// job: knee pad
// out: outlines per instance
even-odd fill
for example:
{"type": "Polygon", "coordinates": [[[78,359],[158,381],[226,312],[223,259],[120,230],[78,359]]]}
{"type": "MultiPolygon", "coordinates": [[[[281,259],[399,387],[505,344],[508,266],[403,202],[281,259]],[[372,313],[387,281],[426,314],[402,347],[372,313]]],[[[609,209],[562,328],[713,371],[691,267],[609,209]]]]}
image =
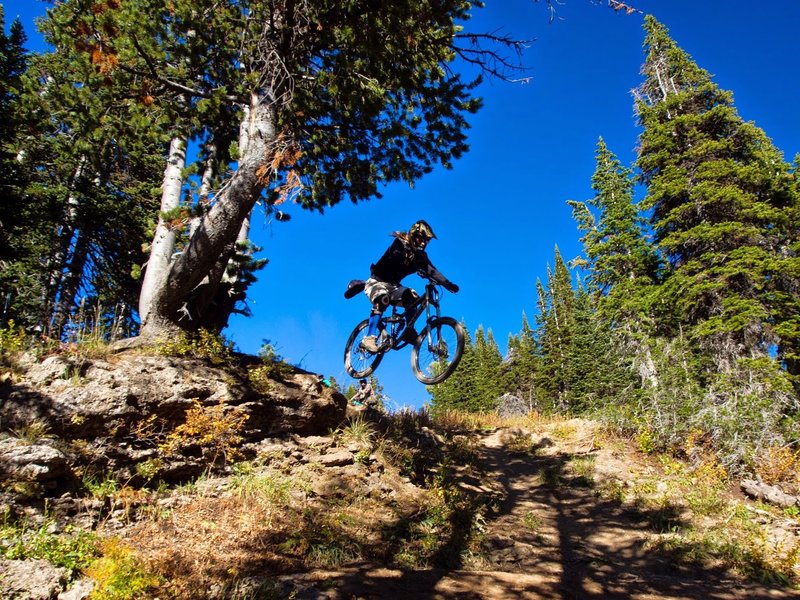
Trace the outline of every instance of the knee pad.
{"type": "Polygon", "coordinates": [[[381,294],[377,296],[373,302],[373,310],[382,313],[389,304],[390,298],[388,294],[381,294]]]}
{"type": "Polygon", "coordinates": [[[405,307],[413,305],[416,301],[418,297],[417,293],[412,289],[408,288],[402,293],[401,301],[405,307]]]}

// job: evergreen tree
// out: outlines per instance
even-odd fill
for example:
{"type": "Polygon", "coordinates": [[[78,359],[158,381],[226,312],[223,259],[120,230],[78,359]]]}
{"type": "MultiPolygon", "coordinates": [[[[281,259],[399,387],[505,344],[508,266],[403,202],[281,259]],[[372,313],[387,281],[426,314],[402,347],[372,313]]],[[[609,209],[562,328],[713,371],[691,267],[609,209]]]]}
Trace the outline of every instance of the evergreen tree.
{"type": "Polygon", "coordinates": [[[644,315],[649,311],[640,304],[645,296],[641,290],[655,282],[657,270],[656,251],[644,236],[644,220],[633,200],[633,182],[630,169],[625,168],[600,138],[595,154],[596,168],[592,178],[592,188],[596,193],[594,197],[586,202],[568,201],[579,229],[584,234],[581,238],[586,258],[575,261],[576,265],[586,269],[588,273],[587,282],[589,289],[595,289],[601,296],[599,306],[610,322],[618,324],[628,320],[635,314],[644,315]]]}
{"type": "MultiPolygon", "coordinates": [[[[0,4],[0,114],[4,115],[0,123],[0,172],[0,179],[3,183],[4,195],[11,188],[10,184],[13,180],[14,162],[14,156],[9,145],[13,138],[14,132],[20,125],[19,118],[14,106],[17,100],[20,90],[20,78],[27,66],[26,51],[24,47],[27,37],[20,21],[16,19],[11,25],[7,35],[3,8],[0,4]]],[[[0,208],[5,219],[0,218],[0,221],[7,221],[11,212],[9,208],[12,203],[6,202],[0,208]]]]}
{"type": "Polygon", "coordinates": [[[671,442],[693,427],[709,433],[725,466],[733,468],[768,446],[781,445],[800,437],[795,418],[800,408],[785,375],[796,368],[798,287],[797,228],[798,194],[789,167],[763,131],[737,116],[731,93],[719,89],[705,72],[670,38],[665,27],[651,17],[646,18],[644,81],[638,91],[637,109],[642,127],[637,164],[642,182],[648,186],[643,206],[652,211],[651,224],[665,266],[661,284],[652,289],[659,336],[652,345],[658,378],[642,395],[640,418],[649,421],[656,437],[671,442]]]}
{"type": "Polygon", "coordinates": [[[665,278],[657,293],[661,321],[674,336],[683,327],[711,358],[716,369],[729,369],[740,357],[765,357],[775,344],[781,345],[775,327],[776,314],[771,304],[775,280],[786,261],[780,260],[789,237],[790,215],[797,203],[788,168],[782,156],[761,130],[737,116],[731,93],[718,89],[707,72],[699,67],[669,36],[666,28],[651,17],[646,18],[644,81],[638,91],[637,107],[642,128],[638,165],[642,182],[648,186],[644,206],[653,212],[651,222],[658,247],[666,263],[665,278]]]}
{"type": "Polygon", "coordinates": [[[477,363],[473,380],[473,387],[471,408],[475,411],[487,412],[495,409],[497,399],[503,392],[503,380],[501,367],[503,360],[502,356],[490,330],[485,334],[481,325],[476,332],[474,350],[477,363]]]}
{"type": "Polygon", "coordinates": [[[545,408],[554,408],[561,410],[568,408],[569,393],[566,372],[570,349],[575,330],[575,293],[568,268],[556,246],[555,253],[554,269],[547,268],[548,280],[546,289],[537,279],[537,303],[539,311],[537,318],[537,338],[539,342],[541,357],[540,370],[538,368],[536,385],[540,393],[540,400],[545,408]]]}
{"type": "Polygon", "coordinates": [[[589,294],[583,286],[579,285],[575,296],[574,309],[574,332],[568,348],[563,377],[565,382],[567,397],[567,404],[572,412],[592,410],[602,410],[606,405],[633,401],[637,396],[634,390],[638,387],[635,378],[635,373],[631,366],[631,357],[623,353],[608,320],[604,318],[596,309],[598,298],[589,294]]]}
{"type": "Polygon", "coordinates": [[[449,410],[458,410],[470,412],[486,412],[494,410],[498,398],[505,391],[502,365],[503,359],[491,332],[485,333],[480,325],[475,334],[475,342],[472,341],[472,335],[466,334],[464,354],[455,372],[443,382],[428,388],[432,398],[431,406],[434,411],[449,410]]]}
{"type": "Polygon", "coordinates": [[[449,410],[461,410],[468,411],[473,410],[475,388],[474,383],[477,370],[477,360],[472,339],[465,327],[465,343],[464,352],[457,368],[445,381],[428,387],[431,397],[431,407],[433,412],[449,410]]]}
{"type": "Polygon", "coordinates": [[[15,254],[0,283],[11,299],[10,308],[27,325],[39,328],[59,339],[65,326],[82,305],[103,306],[108,312],[83,311],[94,319],[127,318],[129,326],[139,287],[132,275],[135,265],[143,261],[142,246],[145,242],[149,216],[154,212],[153,194],[161,166],[159,129],[144,103],[122,101],[131,86],[109,78],[107,70],[98,67],[54,19],[43,22],[42,34],[55,51],[30,57],[30,66],[22,77],[16,108],[20,123],[11,142],[19,170],[25,174],[24,185],[19,188],[18,224],[10,235],[15,254]]]}
{"type": "Polygon", "coordinates": [[[530,325],[523,311],[521,330],[519,334],[509,336],[508,345],[508,354],[506,362],[503,366],[505,372],[503,377],[504,387],[504,392],[509,392],[527,400],[529,405],[533,406],[535,395],[535,383],[539,357],[538,352],[538,346],[534,330],[530,325]]]}
{"type": "Polygon", "coordinates": [[[15,303],[14,283],[20,281],[25,272],[15,260],[22,241],[18,236],[24,222],[22,212],[23,198],[21,190],[24,186],[24,174],[17,163],[13,142],[15,133],[21,126],[18,103],[21,85],[20,78],[26,67],[27,60],[25,48],[26,35],[19,20],[13,21],[7,35],[3,8],[0,4],[0,116],[0,190],[4,198],[0,205],[0,326],[5,320],[14,319],[19,323],[25,323],[25,314],[35,312],[27,302],[15,303]]]}
{"type": "Polygon", "coordinates": [[[657,377],[650,347],[650,336],[653,331],[650,303],[657,278],[658,262],[656,250],[644,236],[645,222],[633,199],[633,182],[630,170],[624,167],[600,138],[595,154],[596,168],[591,181],[596,196],[586,202],[568,201],[581,232],[585,258],[573,261],[588,271],[588,284],[598,295],[597,301],[598,313],[596,326],[612,335],[617,355],[629,356],[643,383],[653,386],[657,377]]]}

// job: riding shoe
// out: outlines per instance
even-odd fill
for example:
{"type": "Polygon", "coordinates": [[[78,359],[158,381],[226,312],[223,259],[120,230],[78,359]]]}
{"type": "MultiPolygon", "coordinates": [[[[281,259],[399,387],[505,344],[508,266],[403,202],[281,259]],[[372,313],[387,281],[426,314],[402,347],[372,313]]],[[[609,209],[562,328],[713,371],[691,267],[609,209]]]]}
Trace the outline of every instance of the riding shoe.
{"type": "Polygon", "coordinates": [[[374,353],[378,353],[378,348],[377,339],[375,335],[370,335],[363,338],[360,344],[361,347],[369,352],[374,353]]]}

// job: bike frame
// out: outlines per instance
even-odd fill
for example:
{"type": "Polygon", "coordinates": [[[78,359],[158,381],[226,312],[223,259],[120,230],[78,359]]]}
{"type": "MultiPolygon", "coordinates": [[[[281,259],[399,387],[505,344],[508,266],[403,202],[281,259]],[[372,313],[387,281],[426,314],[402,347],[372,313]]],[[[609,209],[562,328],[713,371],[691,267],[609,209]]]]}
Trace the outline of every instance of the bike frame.
{"type": "Polygon", "coordinates": [[[403,335],[409,328],[413,328],[422,314],[426,314],[425,324],[440,316],[440,309],[439,302],[440,294],[436,283],[430,281],[426,284],[424,293],[413,307],[407,308],[402,306],[392,305],[392,312],[390,316],[381,318],[379,328],[386,331],[391,341],[390,349],[399,349],[415,341],[403,339],[403,335]]]}

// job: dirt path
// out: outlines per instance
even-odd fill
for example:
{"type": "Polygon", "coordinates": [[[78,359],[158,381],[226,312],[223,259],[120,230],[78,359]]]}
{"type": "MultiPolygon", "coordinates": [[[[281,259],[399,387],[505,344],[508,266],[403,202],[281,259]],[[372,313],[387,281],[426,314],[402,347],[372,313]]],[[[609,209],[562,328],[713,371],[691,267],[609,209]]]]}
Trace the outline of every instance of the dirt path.
{"type": "Polygon", "coordinates": [[[335,571],[318,571],[290,578],[298,599],[440,599],[451,598],[484,600],[618,598],[641,600],[670,599],[695,599],[711,600],[800,598],[800,592],[745,583],[723,569],[691,568],[651,544],[654,518],[664,519],[664,514],[648,514],[647,510],[604,499],[597,489],[605,481],[633,481],[638,476],[653,476],[653,466],[635,463],[630,454],[595,446],[595,431],[582,431],[579,424],[566,440],[545,431],[532,435],[526,432],[503,429],[481,436],[478,452],[484,472],[481,484],[498,491],[499,509],[486,521],[480,563],[468,569],[403,571],[366,563],[335,571]],[[591,475],[581,474],[573,466],[582,462],[591,463],[591,475]],[[522,440],[530,440],[532,451],[514,451],[522,440]]]}

